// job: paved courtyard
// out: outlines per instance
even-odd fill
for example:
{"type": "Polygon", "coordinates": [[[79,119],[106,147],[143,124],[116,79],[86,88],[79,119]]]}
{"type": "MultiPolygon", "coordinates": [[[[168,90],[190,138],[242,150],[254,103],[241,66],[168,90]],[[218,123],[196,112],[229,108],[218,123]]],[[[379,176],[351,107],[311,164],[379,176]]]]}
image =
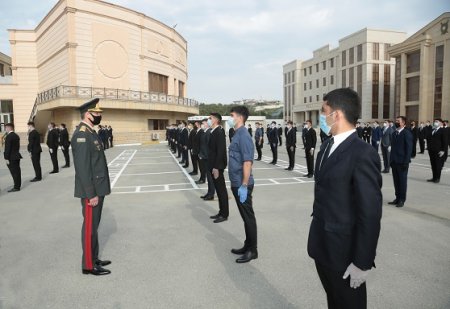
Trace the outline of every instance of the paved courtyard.
{"type": "MultiPolygon", "coordinates": [[[[130,145],[107,150],[113,193],[106,198],[100,229],[101,258],[113,260],[110,276],[98,277],[81,275],[81,255],[80,232],[82,220],[80,201],[73,198],[74,168],[62,169],[59,174],[50,175],[50,158],[45,149],[42,158],[44,181],[37,183],[28,182],[34,177],[30,159],[23,154],[22,167],[23,187],[19,193],[6,193],[13,183],[3,160],[0,165],[0,308],[273,308],[326,308],[326,298],[315,270],[314,263],[307,255],[306,246],[312,208],[314,181],[300,177],[305,171],[305,159],[301,147],[297,148],[296,167],[293,172],[285,171],[287,157],[284,147],[280,148],[279,164],[272,167],[269,146],[263,146],[264,160],[254,164],[255,189],[254,205],[258,223],[259,259],[239,266],[229,249],[241,246],[244,234],[243,225],[234,201],[230,198],[230,219],[222,224],[213,224],[209,216],[218,212],[217,200],[206,202],[199,198],[205,193],[205,185],[199,185],[183,170],[165,144],[144,146],[130,145]]],[[[440,185],[425,182],[431,174],[427,155],[418,154],[410,167],[408,199],[402,210],[386,204],[393,199],[392,174],[383,175],[383,217],[376,264],[368,279],[368,308],[450,308],[450,170],[447,163],[440,185]]],[[[60,151],[60,166],[63,158],[60,151]]]]}

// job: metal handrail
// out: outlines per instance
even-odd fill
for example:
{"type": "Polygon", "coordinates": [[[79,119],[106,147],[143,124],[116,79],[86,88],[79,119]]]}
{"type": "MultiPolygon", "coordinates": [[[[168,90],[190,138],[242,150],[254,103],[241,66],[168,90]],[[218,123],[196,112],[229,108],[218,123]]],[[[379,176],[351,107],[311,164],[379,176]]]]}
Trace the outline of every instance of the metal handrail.
{"type": "Polygon", "coordinates": [[[191,106],[195,107],[199,106],[199,102],[195,100],[187,98],[168,95],[164,93],[152,92],[147,92],[132,90],[128,90],[109,88],[86,87],[61,85],[42,92],[38,94],[36,99],[37,105],[41,104],[60,98],[100,98],[114,100],[123,100],[156,103],[165,103],[169,104],[191,106]]]}

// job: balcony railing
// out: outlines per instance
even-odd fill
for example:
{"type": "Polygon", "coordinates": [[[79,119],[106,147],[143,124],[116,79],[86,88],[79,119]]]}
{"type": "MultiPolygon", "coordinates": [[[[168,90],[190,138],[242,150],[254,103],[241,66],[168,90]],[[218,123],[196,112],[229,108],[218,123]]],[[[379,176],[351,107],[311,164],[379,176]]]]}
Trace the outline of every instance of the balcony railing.
{"type": "Polygon", "coordinates": [[[60,98],[97,98],[113,100],[134,101],[153,103],[160,103],[197,107],[200,103],[195,100],[186,98],[168,95],[164,93],[148,92],[129,90],[106,88],[85,87],[75,86],[68,86],[62,85],[42,92],[37,95],[37,105],[41,104],[60,98]]]}

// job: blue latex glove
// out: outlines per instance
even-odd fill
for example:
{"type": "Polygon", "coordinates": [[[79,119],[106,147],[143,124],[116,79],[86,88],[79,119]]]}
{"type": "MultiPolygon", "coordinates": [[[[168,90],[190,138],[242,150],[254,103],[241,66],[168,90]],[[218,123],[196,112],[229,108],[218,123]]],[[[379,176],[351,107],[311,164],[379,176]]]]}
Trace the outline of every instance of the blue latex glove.
{"type": "Polygon", "coordinates": [[[243,203],[247,200],[248,190],[249,189],[245,186],[242,186],[242,184],[238,190],[238,195],[240,198],[240,202],[243,203]]]}

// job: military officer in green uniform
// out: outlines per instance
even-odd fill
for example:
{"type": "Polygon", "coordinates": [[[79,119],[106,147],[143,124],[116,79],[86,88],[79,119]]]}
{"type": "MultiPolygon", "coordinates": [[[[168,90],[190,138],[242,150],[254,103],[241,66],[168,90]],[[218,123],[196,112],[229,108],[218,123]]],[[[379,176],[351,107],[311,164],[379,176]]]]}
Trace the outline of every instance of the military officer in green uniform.
{"type": "Polygon", "coordinates": [[[98,257],[99,247],[97,230],[100,222],[104,200],[105,196],[111,193],[109,174],[105,155],[101,141],[93,127],[99,124],[103,115],[98,103],[99,99],[96,98],[84,104],[79,108],[82,120],[73,134],[71,142],[75,172],[75,187],[74,196],[81,199],[82,211],[84,219],[82,229],[82,246],[83,250],[82,265],[82,274],[107,275],[111,273],[110,270],[103,268],[103,266],[110,265],[111,261],[101,260],[98,257]]]}

